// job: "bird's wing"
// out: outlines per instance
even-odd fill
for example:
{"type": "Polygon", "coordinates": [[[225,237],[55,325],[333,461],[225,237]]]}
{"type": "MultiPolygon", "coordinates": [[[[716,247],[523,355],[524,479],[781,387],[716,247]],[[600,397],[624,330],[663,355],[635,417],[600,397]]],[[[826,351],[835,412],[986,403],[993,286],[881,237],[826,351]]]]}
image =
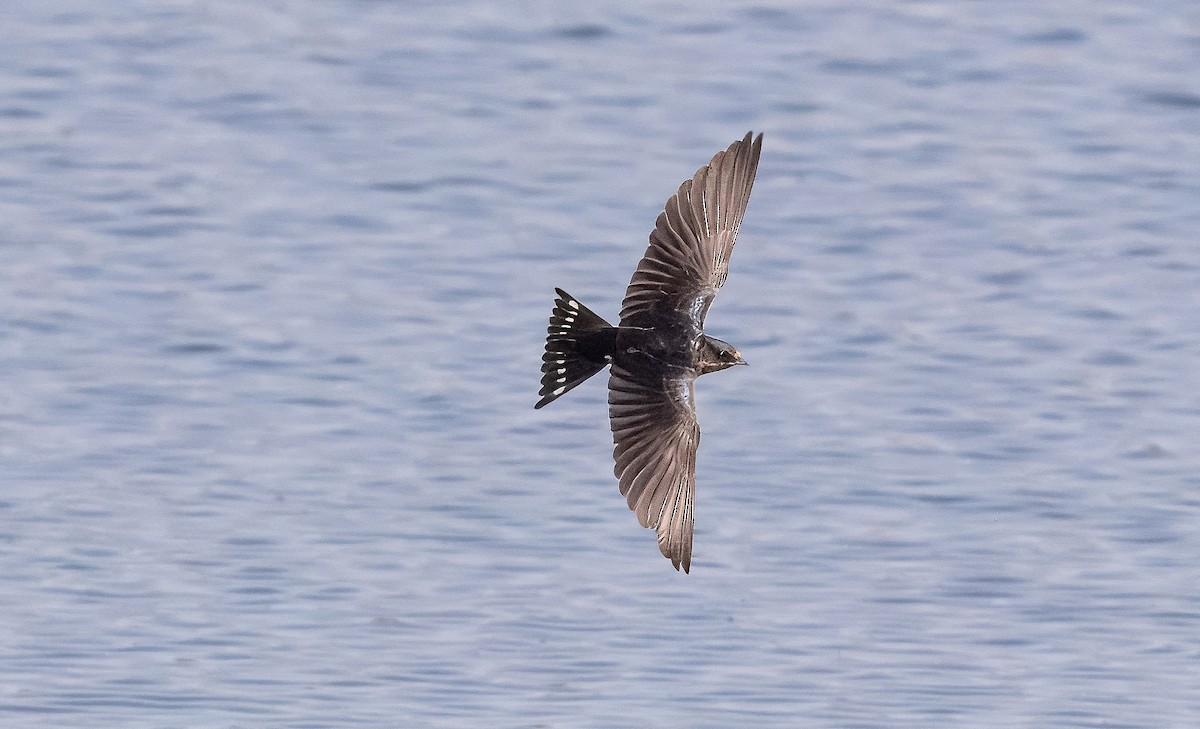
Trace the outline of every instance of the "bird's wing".
{"type": "Polygon", "coordinates": [[[752,132],[734,143],[727,150],[719,152],[673,195],[658,218],[647,249],[628,286],[620,314],[623,325],[630,317],[665,305],[675,311],[688,312],[697,327],[701,327],[711,301],[726,279],[729,259],[751,192],[761,151],[762,134],[752,139],[752,132]]]}
{"type": "Polygon", "coordinates": [[[620,490],[644,527],[656,528],[660,550],[677,568],[689,572],[692,551],[695,462],[700,433],[693,402],[693,375],[668,379],[655,387],[614,364],[611,371],[609,390],[610,422],[614,438],[615,473],[620,483],[620,490]]]}

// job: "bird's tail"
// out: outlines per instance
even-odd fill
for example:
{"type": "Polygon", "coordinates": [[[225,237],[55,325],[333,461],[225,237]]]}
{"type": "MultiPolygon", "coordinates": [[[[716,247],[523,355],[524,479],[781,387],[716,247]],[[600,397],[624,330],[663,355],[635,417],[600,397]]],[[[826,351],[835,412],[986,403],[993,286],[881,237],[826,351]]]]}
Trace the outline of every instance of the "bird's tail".
{"type": "Polygon", "coordinates": [[[616,329],[565,291],[556,288],[557,298],[549,322],[548,333],[543,359],[540,397],[534,408],[540,408],[556,399],[589,378],[611,362],[616,329]]]}

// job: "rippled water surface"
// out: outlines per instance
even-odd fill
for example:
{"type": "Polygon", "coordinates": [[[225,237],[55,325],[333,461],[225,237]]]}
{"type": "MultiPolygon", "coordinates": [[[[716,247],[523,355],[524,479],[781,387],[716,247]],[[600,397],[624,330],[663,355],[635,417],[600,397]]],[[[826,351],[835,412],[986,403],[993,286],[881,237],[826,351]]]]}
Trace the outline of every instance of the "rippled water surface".
{"type": "Polygon", "coordinates": [[[1042,2],[478,3],[212,2],[23,3],[5,11],[0,33],[0,716],[3,726],[540,727],[1194,727],[1200,705],[1200,11],[1192,3],[1042,2]],[[749,128],[766,132],[763,161],[728,283],[709,316],[709,333],[736,343],[752,364],[701,381],[696,556],[690,576],[674,572],[626,508],[613,480],[603,377],[535,413],[540,347],[555,285],[612,317],[657,213],[680,181],[749,128]]]}

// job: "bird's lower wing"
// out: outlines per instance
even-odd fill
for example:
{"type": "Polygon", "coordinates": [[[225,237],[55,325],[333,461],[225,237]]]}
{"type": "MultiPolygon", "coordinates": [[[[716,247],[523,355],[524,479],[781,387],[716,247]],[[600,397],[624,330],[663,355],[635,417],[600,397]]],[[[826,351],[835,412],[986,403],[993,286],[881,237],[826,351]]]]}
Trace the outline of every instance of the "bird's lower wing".
{"type": "Polygon", "coordinates": [[[693,403],[693,377],[670,378],[659,384],[648,384],[615,365],[611,373],[609,388],[610,422],[614,439],[615,473],[620,483],[620,490],[644,527],[656,528],[660,550],[678,568],[689,571],[692,551],[695,460],[700,434],[693,403]]]}

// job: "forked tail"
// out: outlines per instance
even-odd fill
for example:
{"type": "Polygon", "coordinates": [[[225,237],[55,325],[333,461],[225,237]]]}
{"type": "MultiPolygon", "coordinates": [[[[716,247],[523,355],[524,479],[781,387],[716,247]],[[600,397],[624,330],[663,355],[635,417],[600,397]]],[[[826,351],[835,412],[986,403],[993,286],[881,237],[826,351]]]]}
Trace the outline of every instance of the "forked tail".
{"type": "Polygon", "coordinates": [[[563,290],[556,288],[557,298],[549,321],[548,334],[543,359],[540,397],[534,408],[540,408],[569,391],[602,369],[611,362],[617,330],[563,290]]]}

